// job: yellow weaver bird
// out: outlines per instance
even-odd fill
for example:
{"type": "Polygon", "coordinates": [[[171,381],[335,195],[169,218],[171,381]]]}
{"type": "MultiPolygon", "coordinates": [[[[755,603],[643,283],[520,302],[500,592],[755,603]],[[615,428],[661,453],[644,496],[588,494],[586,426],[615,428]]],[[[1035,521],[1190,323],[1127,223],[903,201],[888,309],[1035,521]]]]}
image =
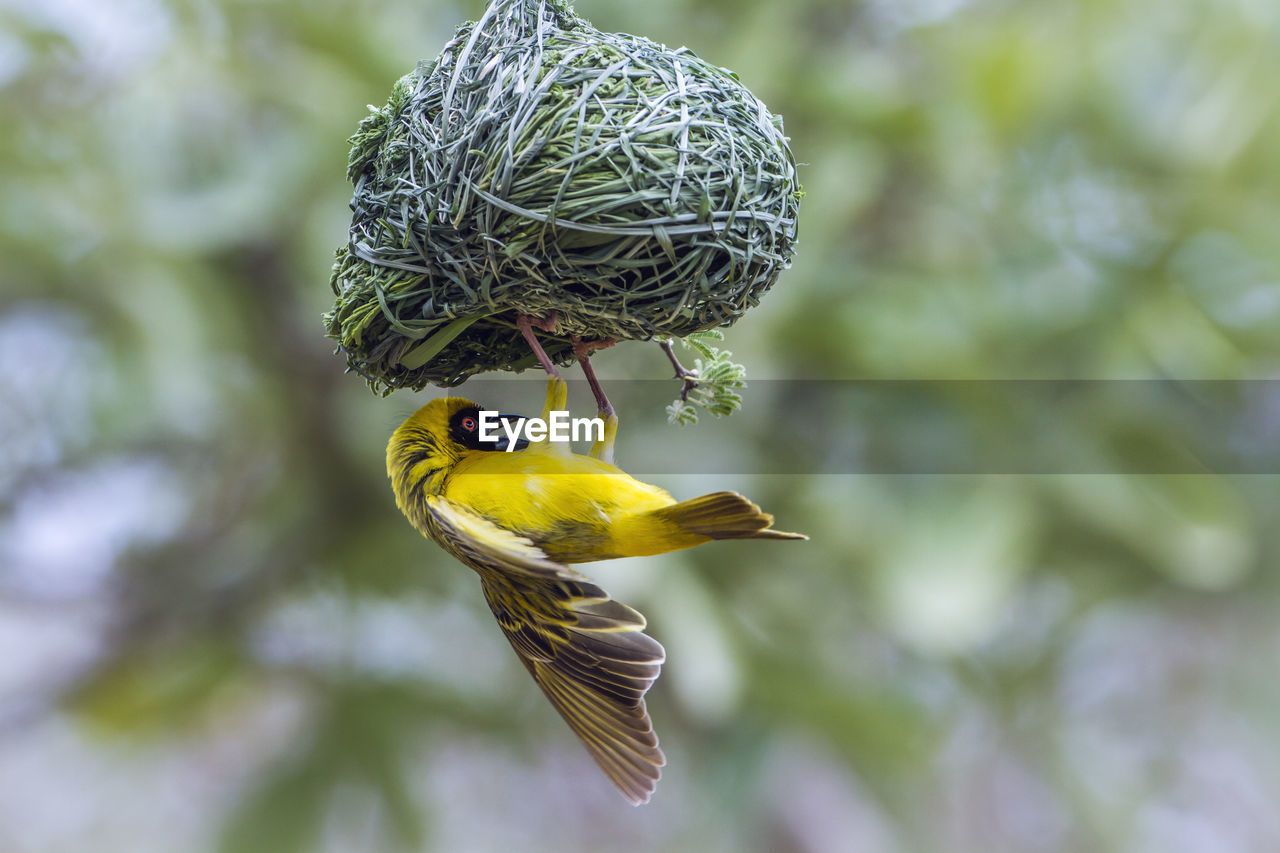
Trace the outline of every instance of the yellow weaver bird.
{"type": "MultiPolygon", "coordinates": [[[[432,400],[405,421],[390,437],[386,461],[398,506],[419,531],[478,573],[488,605],[526,668],[611,781],[636,805],[649,801],[665,762],[643,700],[666,657],[660,644],[643,633],[645,619],[639,612],[617,601],[567,564],[629,556],[653,555],[721,539],[807,539],[802,535],[771,530],[773,518],[741,495],[726,490],[679,503],[665,490],[636,480],[611,463],[618,421],[611,408],[600,407],[607,430],[588,455],[574,454],[564,442],[518,442],[519,451],[506,452],[509,439],[481,440],[479,405],[457,397],[432,400]]],[[[567,384],[553,369],[542,419],[566,408],[567,384]]]]}

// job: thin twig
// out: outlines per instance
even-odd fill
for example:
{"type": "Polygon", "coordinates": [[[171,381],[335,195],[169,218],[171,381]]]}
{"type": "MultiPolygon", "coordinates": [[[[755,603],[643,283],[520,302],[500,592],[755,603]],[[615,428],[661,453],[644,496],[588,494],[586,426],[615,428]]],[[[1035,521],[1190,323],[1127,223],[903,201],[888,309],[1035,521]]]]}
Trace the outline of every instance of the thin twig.
{"type": "Polygon", "coordinates": [[[675,378],[684,380],[679,398],[683,402],[687,402],[689,393],[698,388],[697,373],[684,367],[674,352],[672,339],[659,340],[659,345],[666,354],[675,370],[675,378]]]}

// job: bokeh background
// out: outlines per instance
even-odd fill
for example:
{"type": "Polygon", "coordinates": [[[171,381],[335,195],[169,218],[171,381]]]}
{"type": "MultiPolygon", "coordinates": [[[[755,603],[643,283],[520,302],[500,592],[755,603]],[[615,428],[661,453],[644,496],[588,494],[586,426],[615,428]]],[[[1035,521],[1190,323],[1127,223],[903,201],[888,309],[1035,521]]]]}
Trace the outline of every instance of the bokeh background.
{"type": "MultiPolygon", "coordinates": [[[[601,28],[641,33],[730,67],[785,120],[807,189],[796,265],[727,338],[756,383],[741,414],[678,430],[654,411],[625,411],[619,458],[682,496],[733,486],[813,538],[803,546],[741,542],[587,568],[614,595],[644,610],[670,659],[649,703],[670,762],[654,802],[635,810],[613,792],[522,670],[493,623],[472,575],[414,532],[394,508],[381,457],[389,431],[430,394],[373,397],[322,338],[329,266],[347,224],[346,136],[415,61],[432,56],[481,3],[428,0],[0,0],[0,850],[13,853],[393,851],[1268,851],[1280,849],[1279,478],[1273,464],[1224,473],[1196,464],[1215,450],[1163,414],[1112,410],[1126,394],[1036,394],[1034,414],[1064,435],[1064,465],[1033,471],[915,471],[893,440],[1005,435],[1022,402],[991,380],[1247,380],[1250,417],[1280,432],[1280,219],[1280,11],[1274,0],[789,0],[579,0],[577,9],[601,28]],[[771,403],[791,380],[972,380],[922,405],[820,412],[771,403]],[[653,454],[694,441],[742,463],[741,473],[665,473],[653,454]],[[761,475],[759,463],[795,442],[831,449],[831,464],[761,475]],[[1146,472],[1151,447],[1186,463],[1146,472]]],[[[657,347],[631,343],[596,359],[605,380],[660,379],[670,371],[657,347]]],[[[524,375],[494,404],[539,399],[538,376],[524,375]]]]}

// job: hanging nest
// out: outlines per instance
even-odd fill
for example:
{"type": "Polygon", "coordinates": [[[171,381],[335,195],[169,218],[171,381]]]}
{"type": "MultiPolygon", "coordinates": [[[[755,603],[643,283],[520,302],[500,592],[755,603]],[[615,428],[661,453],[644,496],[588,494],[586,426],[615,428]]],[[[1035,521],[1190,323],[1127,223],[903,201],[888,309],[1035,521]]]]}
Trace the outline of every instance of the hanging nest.
{"type": "Polygon", "coordinates": [[[325,323],[354,369],[378,391],[460,383],[478,372],[527,368],[533,359],[514,322],[519,312],[542,318],[556,311],[558,328],[539,337],[553,360],[571,359],[570,334],[589,339],[645,340],[730,325],[758,301],[793,257],[800,186],[781,123],[731,72],[640,37],[599,32],[559,0],[495,0],[479,21],[463,25],[437,59],[396,82],[387,105],[364,119],[352,140],[348,176],[355,188],[349,242],[338,251],[331,283],[337,300],[325,323]]]}

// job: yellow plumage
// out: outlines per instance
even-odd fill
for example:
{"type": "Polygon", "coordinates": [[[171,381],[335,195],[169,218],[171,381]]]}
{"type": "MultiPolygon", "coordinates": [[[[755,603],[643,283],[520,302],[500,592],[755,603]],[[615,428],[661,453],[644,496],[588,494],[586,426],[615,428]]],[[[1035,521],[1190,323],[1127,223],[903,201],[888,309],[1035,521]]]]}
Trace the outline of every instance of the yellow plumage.
{"type": "MultiPolygon", "coordinates": [[[[680,503],[664,490],[634,479],[610,462],[617,418],[609,417],[604,440],[597,442],[589,455],[573,454],[567,444],[545,441],[508,453],[477,439],[477,404],[459,397],[431,401],[403,423],[390,438],[387,454],[388,470],[399,507],[419,530],[478,573],[490,608],[526,667],[611,780],[636,804],[648,801],[664,761],[642,700],[665,658],[660,644],[642,633],[646,623],[640,613],[614,600],[567,564],[620,557],[652,555],[726,538],[802,539],[806,537],[771,529],[772,517],[735,492],[718,492],[680,503]]],[[[568,386],[556,378],[549,380],[544,419],[564,406],[568,386]]]]}

